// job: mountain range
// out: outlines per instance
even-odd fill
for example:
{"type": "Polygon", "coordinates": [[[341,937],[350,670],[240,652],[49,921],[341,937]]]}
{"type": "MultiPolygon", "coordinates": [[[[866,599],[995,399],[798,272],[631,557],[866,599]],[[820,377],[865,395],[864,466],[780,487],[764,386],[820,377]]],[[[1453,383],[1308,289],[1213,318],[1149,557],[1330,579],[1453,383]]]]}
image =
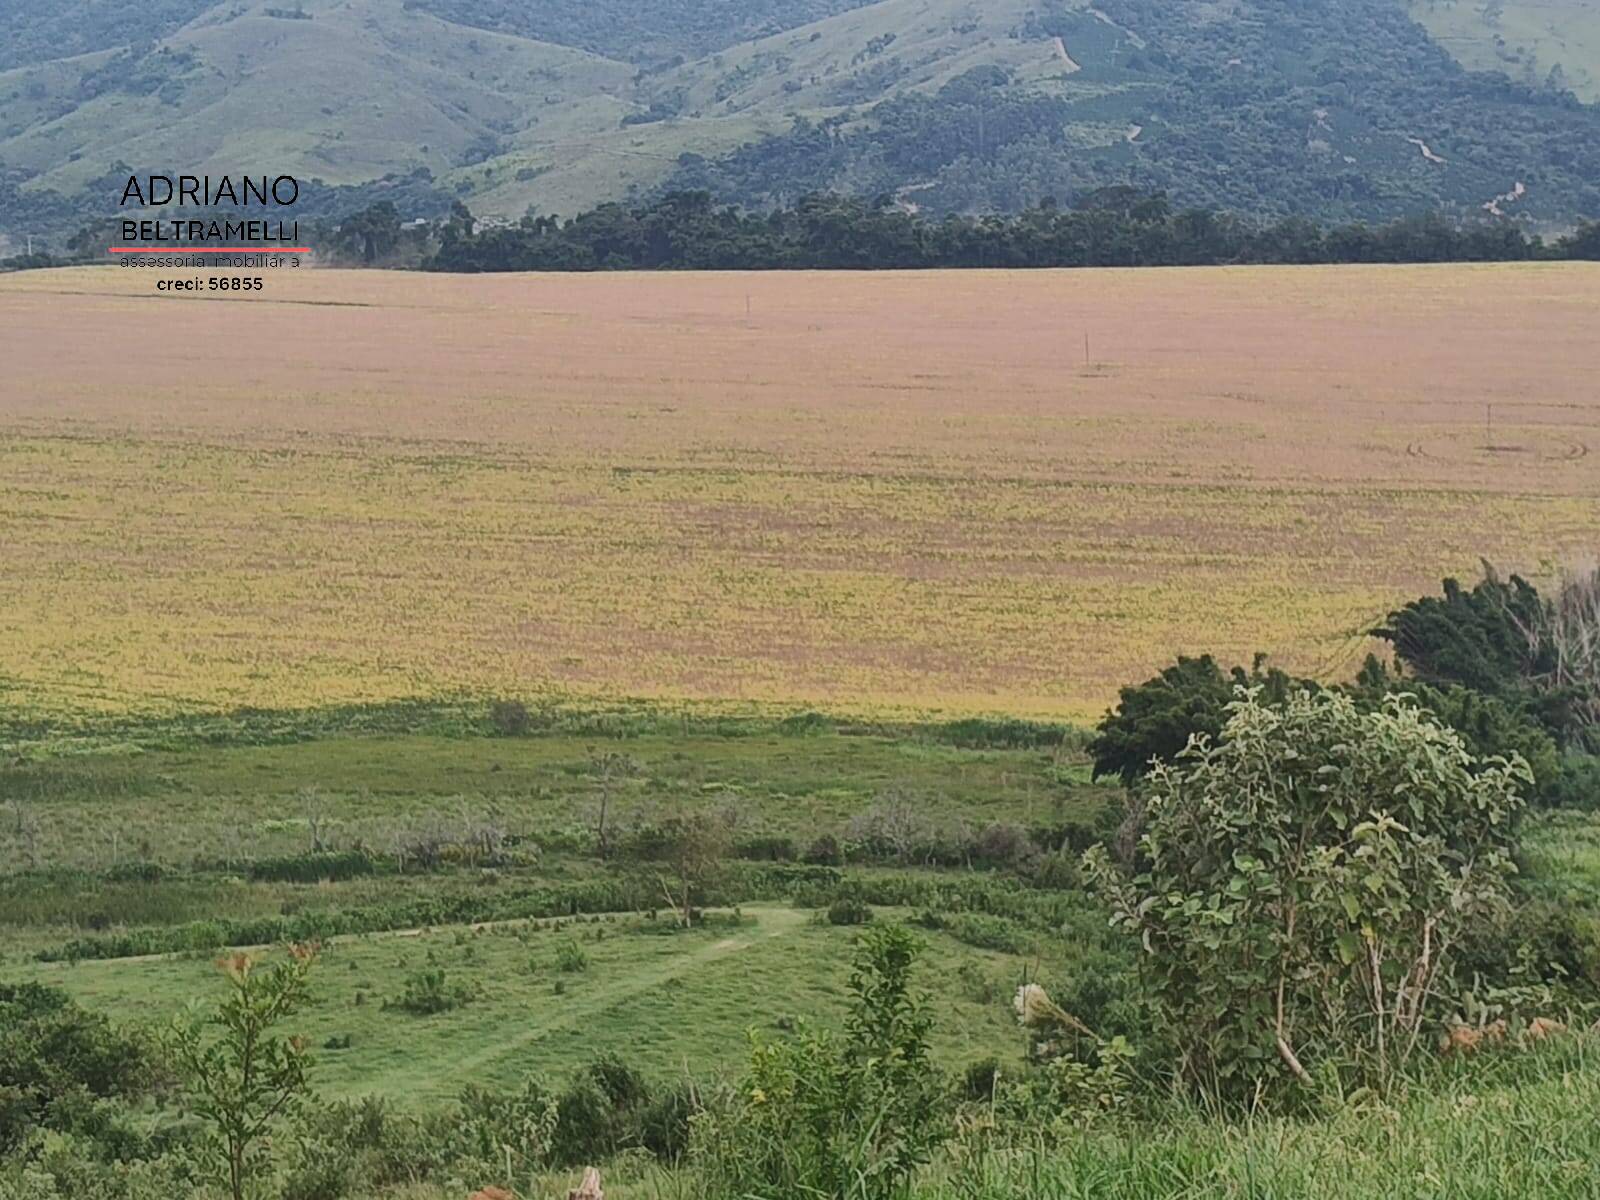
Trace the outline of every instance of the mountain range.
{"type": "Polygon", "coordinates": [[[45,4],[0,0],[0,236],[61,230],[113,207],[127,171],[298,175],[333,209],[388,194],[417,215],[435,215],[459,198],[482,217],[564,213],[676,189],[701,189],[753,208],[788,203],[818,188],[871,196],[933,213],[1017,210],[1052,196],[1065,203],[1112,184],[1167,191],[1174,201],[1268,217],[1376,220],[1429,209],[1558,229],[1600,208],[1600,0],[691,0],[145,0],[66,0],[45,4]]]}

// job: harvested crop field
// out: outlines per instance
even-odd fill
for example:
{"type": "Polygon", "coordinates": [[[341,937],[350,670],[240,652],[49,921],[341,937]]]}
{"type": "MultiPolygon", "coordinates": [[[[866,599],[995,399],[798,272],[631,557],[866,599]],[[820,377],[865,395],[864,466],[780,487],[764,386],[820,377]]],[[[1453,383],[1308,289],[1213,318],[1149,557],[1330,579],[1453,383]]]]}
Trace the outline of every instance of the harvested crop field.
{"type": "Polygon", "coordinates": [[[1369,646],[1363,632],[1390,607],[1488,558],[1532,573],[1600,543],[1600,265],[904,274],[453,276],[307,270],[271,273],[260,298],[157,298],[154,272],[99,267],[0,277],[0,703],[40,715],[145,713],[502,693],[1093,717],[1129,682],[1180,652],[1269,653],[1284,666],[1330,675],[1349,671],[1369,646]]]}

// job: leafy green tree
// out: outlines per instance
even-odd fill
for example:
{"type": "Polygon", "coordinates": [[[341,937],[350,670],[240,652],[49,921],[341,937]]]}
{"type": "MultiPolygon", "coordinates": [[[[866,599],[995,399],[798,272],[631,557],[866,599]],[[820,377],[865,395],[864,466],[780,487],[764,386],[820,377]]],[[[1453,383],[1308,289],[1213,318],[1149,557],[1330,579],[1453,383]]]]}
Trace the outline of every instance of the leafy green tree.
{"type": "Polygon", "coordinates": [[[1504,582],[1486,563],[1484,579],[1468,592],[1454,579],[1444,579],[1442,597],[1422,597],[1389,614],[1386,623],[1371,632],[1392,644],[1397,658],[1422,682],[1437,685],[1457,684],[1491,696],[1516,695],[1538,668],[1528,635],[1539,623],[1542,605],[1536,588],[1517,575],[1504,582]]]}
{"type": "MultiPolygon", "coordinates": [[[[1575,643],[1565,620],[1572,591],[1570,582],[1555,602],[1546,601],[1532,584],[1515,575],[1504,581],[1486,562],[1483,579],[1468,592],[1454,579],[1444,580],[1442,597],[1423,597],[1390,614],[1385,624],[1372,632],[1393,644],[1397,658],[1417,681],[1440,687],[1456,685],[1496,698],[1533,716],[1562,747],[1583,745],[1586,735],[1586,712],[1591,704],[1600,713],[1600,677],[1589,688],[1569,669],[1575,660],[1573,648],[1585,640],[1580,634],[1575,643]]],[[[1592,630],[1600,630],[1599,616],[1592,621],[1592,630]]],[[[1590,632],[1590,638],[1600,643],[1600,633],[1590,632]]]]}
{"type": "Polygon", "coordinates": [[[399,244],[402,224],[398,209],[392,201],[385,200],[378,202],[343,220],[339,225],[335,248],[364,263],[371,264],[393,253],[399,244]]]}
{"type": "Polygon", "coordinates": [[[1585,260],[1600,261],[1600,220],[1581,225],[1575,232],[1560,243],[1561,248],[1566,258],[1585,260]]]}
{"type": "Polygon", "coordinates": [[[242,1200],[250,1181],[263,1165],[265,1153],[263,1142],[280,1117],[288,1114],[307,1093],[306,1072],[309,1060],[303,1039],[274,1033],[275,1027],[299,1008],[307,997],[309,973],[317,955],[314,946],[290,945],[286,959],[263,967],[250,954],[234,953],[218,962],[230,990],[214,1012],[203,1019],[194,1012],[174,1024],[171,1047],[196,1112],[211,1124],[222,1143],[232,1200],[242,1200]]]}
{"type": "Polygon", "coordinates": [[[1522,708],[1496,697],[1456,685],[1434,686],[1401,677],[1371,655],[1348,692],[1366,709],[1379,709],[1388,695],[1409,694],[1418,706],[1434,716],[1437,721],[1460,734],[1468,750],[1480,760],[1496,756],[1520,755],[1528,764],[1535,778],[1534,797],[1546,803],[1559,794],[1565,767],[1558,746],[1541,725],[1522,708]]]}
{"type": "Polygon", "coordinates": [[[1282,700],[1294,686],[1316,687],[1273,669],[1264,669],[1265,657],[1258,654],[1249,672],[1238,666],[1225,674],[1210,654],[1197,658],[1182,657],[1151,680],[1121,689],[1119,706],[1102,721],[1089,748],[1096,779],[1117,775],[1130,788],[1149,771],[1153,762],[1172,762],[1196,734],[1214,738],[1221,733],[1237,686],[1263,687],[1269,700],[1282,700]]]}
{"type": "Polygon", "coordinates": [[[731,832],[721,814],[692,810],[667,819],[662,826],[665,860],[671,875],[657,875],[662,893],[683,928],[691,927],[706,890],[721,867],[729,847],[731,832]]]}
{"type": "Polygon", "coordinates": [[[1513,819],[1533,778],[1524,760],[1477,762],[1458,737],[1405,699],[1391,696],[1377,712],[1363,712],[1348,695],[1299,693],[1273,707],[1252,689],[1233,704],[1220,739],[1202,738],[1173,765],[1157,764],[1148,781],[1147,827],[1140,850],[1148,868],[1130,874],[1099,847],[1086,854],[1086,867],[1112,908],[1114,922],[1139,938],[1148,955],[1160,1001],[1182,1051],[1181,1074],[1213,1096],[1243,1100],[1291,1079],[1307,1085],[1321,1072],[1387,1085],[1457,1004],[1453,954],[1474,925],[1503,912],[1509,901],[1513,819]]]}

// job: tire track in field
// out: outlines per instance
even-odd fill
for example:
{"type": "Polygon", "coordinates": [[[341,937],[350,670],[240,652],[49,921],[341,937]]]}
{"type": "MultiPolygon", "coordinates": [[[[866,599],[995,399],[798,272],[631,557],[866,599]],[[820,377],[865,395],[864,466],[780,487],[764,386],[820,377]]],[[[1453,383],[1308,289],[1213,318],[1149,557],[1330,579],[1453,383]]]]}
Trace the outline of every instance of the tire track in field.
{"type": "MultiPolygon", "coordinates": [[[[708,965],[765,942],[788,935],[808,924],[808,914],[787,908],[744,910],[757,914],[758,928],[627,974],[582,995],[566,996],[559,1005],[525,1010],[526,1023],[485,1050],[449,1060],[448,1070],[441,1070],[430,1078],[430,1088],[448,1093],[492,1065],[549,1036],[583,1026],[597,1014],[647,994],[671,980],[689,975],[708,965]]],[[[408,1063],[361,1079],[362,1092],[377,1093],[404,1086],[415,1079],[415,1065],[408,1063]]]]}

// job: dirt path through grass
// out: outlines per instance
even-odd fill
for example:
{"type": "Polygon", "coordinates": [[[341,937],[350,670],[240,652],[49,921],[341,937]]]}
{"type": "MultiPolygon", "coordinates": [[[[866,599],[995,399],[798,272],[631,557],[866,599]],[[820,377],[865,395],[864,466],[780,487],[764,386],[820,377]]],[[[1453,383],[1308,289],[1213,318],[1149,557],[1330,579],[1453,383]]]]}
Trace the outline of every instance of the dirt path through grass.
{"type": "MultiPolygon", "coordinates": [[[[744,908],[757,919],[757,927],[687,953],[608,980],[575,996],[566,1004],[527,1009],[528,1024],[513,1034],[480,1051],[452,1059],[448,1069],[442,1069],[428,1081],[433,1091],[452,1092],[481,1076],[496,1063],[514,1055],[541,1040],[579,1028],[599,1014],[640,999],[670,981],[693,974],[729,956],[771,940],[791,934],[807,925],[808,914],[790,908],[744,908]]],[[[415,1065],[404,1064],[362,1079],[362,1091],[387,1095],[391,1089],[406,1090],[415,1082],[415,1065]]]]}

